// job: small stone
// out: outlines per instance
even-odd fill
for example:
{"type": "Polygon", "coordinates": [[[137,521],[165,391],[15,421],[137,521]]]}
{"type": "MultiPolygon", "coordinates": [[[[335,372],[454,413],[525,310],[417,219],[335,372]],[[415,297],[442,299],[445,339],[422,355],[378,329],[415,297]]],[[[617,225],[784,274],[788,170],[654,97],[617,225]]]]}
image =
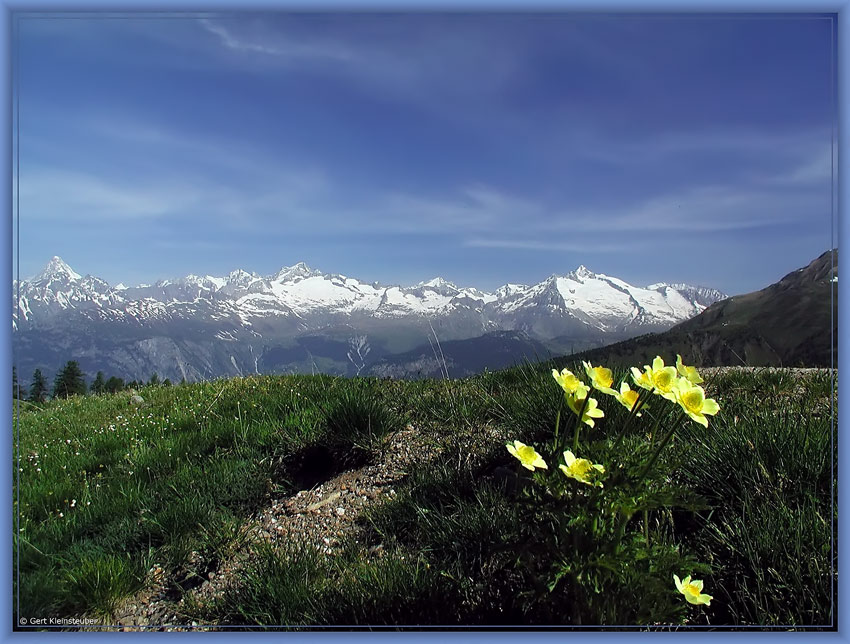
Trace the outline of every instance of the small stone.
{"type": "Polygon", "coordinates": [[[343,516],[345,513],[345,508],[344,508],[340,506],[336,508],[336,514],[339,516],[343,516]]]}

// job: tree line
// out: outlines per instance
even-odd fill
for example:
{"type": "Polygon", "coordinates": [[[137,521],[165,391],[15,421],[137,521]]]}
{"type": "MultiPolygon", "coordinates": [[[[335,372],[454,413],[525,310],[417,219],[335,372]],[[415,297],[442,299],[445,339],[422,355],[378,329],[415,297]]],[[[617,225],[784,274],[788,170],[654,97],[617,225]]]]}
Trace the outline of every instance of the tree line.
{"type": "MultiPolygon", "coordinates": [[[[113,376],[107,379],[102,371],[98,371],[90,387],[86,385],[85,375],[81,370],[78,362],[71,360],[57,373],[53,383],[52,398],[66,398],[73,395],[116,393],[123,390],[136,389],[146,386],[156,385],[171,386],[171,381],[167,378],[161,381],[155,372],[147,382],[134,380],[126,382],[121,378],[113,376]]],[[[45,377],[40,369],[35,369],[30,386],[27,392],[18,382],[16,367],[12,366],[12,392],[13,398],[38,403],[46,401],[50,391],[45,377]]],[[[186,383],[184,378],[181,384],[186,383]]]]}

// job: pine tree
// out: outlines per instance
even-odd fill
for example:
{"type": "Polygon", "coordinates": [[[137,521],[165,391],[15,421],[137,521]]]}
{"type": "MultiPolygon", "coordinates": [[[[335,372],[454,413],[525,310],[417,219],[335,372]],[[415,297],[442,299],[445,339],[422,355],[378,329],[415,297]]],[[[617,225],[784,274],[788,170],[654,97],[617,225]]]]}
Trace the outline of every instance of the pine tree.
{"type": "Polygon", "coordinates": [[[53,397],[66,397],[74,395],[82,395],[86,393],[86,385],[83,374],[77,361],[68,361],[63,369],[57,375],[54,382],[54,386],[53,397]]]}
{"type": "Polygon", "coordinates": [[[115,393],[124,389],[125,385],[123,379],[114,376],[109,378],[106,382],[104,387],[105,391],[111,393],[115,393]]]}
{"type": "Polygon", "coordinates": [[[158,375],[154,372],[150,379],[148,383],[148,386],[155,386],[160,384],[160,381],[158,375]]]}
{"type": "Polygon", "coordinates": [[[12,371],[12,396],[13,400],[21,398],[21,392],[20,387],[18,383],[17,376],[16,368],[13,364],[12,371]]]}
{"type": "Polygon", "coordinates": [[[163,386],[172,386],[172,381],[171,383],[170,379],[167,378],[162,382],[163,386]]]}
{"type": "Polygon", "coordinates": [[[45,379],[40,369],[35,369],[31,386],[29,392],[29,402],[40,403],[45,401],[48,391],[45,379]]]}
{"type": "Polygon", "coordinates": [[[92,393],[97,394],[101,394],[105,392],[105,382],[104,375],[102,371],[98,371],[96,375],[95,379],[92,383],[90,389],[92,393]]]}

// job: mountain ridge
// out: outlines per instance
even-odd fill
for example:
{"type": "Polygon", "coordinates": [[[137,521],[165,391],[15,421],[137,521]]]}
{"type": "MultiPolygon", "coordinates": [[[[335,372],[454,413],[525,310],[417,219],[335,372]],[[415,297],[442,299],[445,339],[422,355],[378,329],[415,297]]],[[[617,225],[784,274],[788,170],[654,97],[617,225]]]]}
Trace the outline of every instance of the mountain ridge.
{"type": "Polygon", "coordinates": [[[237,268],[224,277],[191,275],[134,286],[111,286],[101,278],[77,273],[57,256],[32,280],[21,280],[19,299],[13,292],[13,330],[23,351],[22,372],[36,365],[51,372],[60,358],[56,347],[75,347],[76,352],[62,361],[79,355],[83,369],[109,370],[128,378],[148,377],[154,371],[162,377],[196,379],[258,372],[261,363],[279,371],[320,370],[351,375],[369,369],[367,362],[417,349],[434,334],[443,342],[468,339],[502,331],[516,332],[517,336],[495,336],[516,347],[555,338],[584,347],[667,328],[702,311],[707,304],[726,296],[713,288],[683,285],[648,289],[579,266],[565,275],[553,275],[533,285],[505,284],[494,293],[456,285],[439,276],[412,286],[385,285],[318,270],[301,261],[267,276],[237,268]],[[372,350],[369,360],[347,360],[345,345],[360,337],[372,350]],[[322,355],[297,342],[298,337],[318,334],[328,340],[317,345],[328,354],[322,355]],[[263,355],[292,357],[288,365],[263,355]]]}
{"type": "Polygon", "coordinates": [[[666,355],[673,358],[678,352],[687,363],[702,367],[735,366],[768,367],[829,367],[837,365],[838,317],[836,284],[838,277],[837,248],[825,252],[806,266],[792,271],[773,284],[757,291],[720,300],[712,304],[699,314],[663,332],[646,334],[603,347],[575,353],[565,359],[588,360],[599,363],[623,366],[648,363],[654,355],[666,355]]]}

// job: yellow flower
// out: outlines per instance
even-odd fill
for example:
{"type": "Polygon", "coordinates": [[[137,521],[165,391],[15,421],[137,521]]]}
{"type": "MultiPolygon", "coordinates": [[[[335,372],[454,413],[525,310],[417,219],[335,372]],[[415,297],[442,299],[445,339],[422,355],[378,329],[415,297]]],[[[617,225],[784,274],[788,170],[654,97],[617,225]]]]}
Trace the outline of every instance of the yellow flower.
{"type": "Polygon", "coordinates": [[[564,368],[560,373],[554,369],[552,371],[553,376],[558,383],[564,390],[568,394],[573,394],[580,389],[587,389],[587,386],[568,369],[564,368]]]}
{"type": "MultiPolygon", "coordinates": [[[[638,400],[639,392],[630,389],[628,383],[624,381],[620,386],[620,392],[616,395],[616,399],[625,407],[631,411],[638,400]]],[[[645,402],[640,408],[645,408],[649,406],[645,402]]],[[[642,416],[639,411],[636,416],[642,416]]]]}
{"type": "Polygon", "coordinates": [[[698,384],[703,382],[703,378],[699,374],[696,368],[691,366],[686,366],[683,364],[681,355],[677,354],[676,368],[680,376],[687,378],[688,381],[693,384],[698,384]]]}
{"type": "Polygon", "coordinates": [[[636,367],[631,367],[632,376],[634,383],[640,387],[651,391],[654,387],[650,374],[651,370],[649,366],[645,366],[645,371],[643,372],[639,371],[636,367]]]}
{"type": "Polygon", "coordinates": [[[588,377],[591,381],[591,385],[599,391],[616,397],[617,393],[612,387],[613,383],[613,375],[611,370],[602,366],[593,367],[590,362],[584,361],[583,364],[588,377]]]}
{"type": "Polygon", "coordinates": [[[673,577],[677,590],[683,594],[688,602],[695,605],[702,604],[709,606],[713,597],[706,594],[702,594],[703,584],[702,580],[692,580],[690,575],[686,576],[684,580],[680,580],[678,576],[674,574],[673,577]]]}
{"type": "MultiPolygon", "coordinates": [[[[599,409],[597,401],[593,398],[589,398],[582,415],[581,421],[592,427],[594,426],[594,418],[600,418],[604,417],[603,411],[599,409]]],[[[585,400],[589,393],[589,389],[585,385],[581,397],[579,394],[566,396],[566,400],[567,404],[574,414],[578,415],[585,400]]]]}
{"type": "Polygon", "coordinates": [[[695,421],[705,427],[708,427],[708,420],[704,415],[715,415],[719,410],[719,404],[713,399],[706,399],[704,389],[697,385],[692,385],[687,378],[682,378],[678,380],[676,390],[677,401],[688,415],[695,421]]]}
{"type": "Polygon", "coordinates": [[[676,368],[671,366],[665,367],[663,360],[660,356],[656,356],[652,363],[652,367],[644,366],[654,386],[657,394],[676,403],[676,395],[674,389],[678,379],[676,368]]]}
{"type": "Polygon", "coordinates": [[[533,447],[526,445],[516,439],[513,444],[506,444],[508,451],[521,462],[522,466],[532,471],[536,468],[549,469],[542,457],[535,451],[533,447]]]}
{"type": "MultiPolygon", "coordinates": [[[[564,452],[565,465],[559,465],[559,469],[568,477],[589,485],[594,485],[592,478],[600,474],[604,474],[605,468],[600,464],[593,464],[590,460],[582,458],[576,458],[574,454],[570,451],[564,452]]],[[[602,482],[596,482],[595,485],[599,487],[603,487],[602,482]]]]}

